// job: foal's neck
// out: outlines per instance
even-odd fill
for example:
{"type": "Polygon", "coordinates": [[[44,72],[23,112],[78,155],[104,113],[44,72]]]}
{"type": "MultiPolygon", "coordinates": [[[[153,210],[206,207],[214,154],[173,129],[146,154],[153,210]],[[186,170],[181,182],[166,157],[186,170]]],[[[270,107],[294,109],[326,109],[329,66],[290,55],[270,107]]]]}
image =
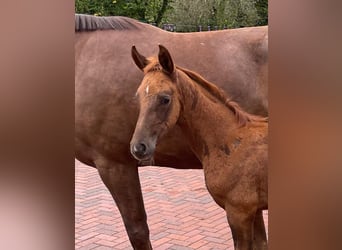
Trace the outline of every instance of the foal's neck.
{"type": "Polygon", "coordinates": [[[186,135],[194,152],[201,161],[203,161],[205,157],[209,156],[209,151],[216,147],[225,148],[234,141],[236,136],[234,132],[239,126],[239,125],[234,113],[213,95],[192,80],[188,79],[190,82],[183,83],[183,85],[188,87],[180,89],[183,101],[183,109],[180,115],[179,123],[180,127],[184,130],[186,135]]]}

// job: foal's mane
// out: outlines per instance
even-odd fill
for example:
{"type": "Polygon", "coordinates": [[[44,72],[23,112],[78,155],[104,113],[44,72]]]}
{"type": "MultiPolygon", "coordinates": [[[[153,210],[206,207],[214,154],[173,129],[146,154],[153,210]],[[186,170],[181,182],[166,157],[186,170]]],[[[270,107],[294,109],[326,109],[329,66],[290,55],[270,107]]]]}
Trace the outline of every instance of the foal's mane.
{"type": "Polygon", "coordinates": [[[107,30],[130,30],[139,29],[139,26],[141,23],[133,19],[127,17],[117,16],[102,17],[82,14],[75,14],[75,31],[78,32],[84,31],[107,30]]]}
{"type": "MultiPolygon", "coordinates": [[[[239,104],[227,97],[224,91],[212,83],[203,78],[202,76],[195,72],[178,66],[176,66],[176,69],[186,74],[191,80],[205,89],[209,93],[223,104],[228,108],[234,113],[239,125],[242,126],[246,125],[249,122],[268,122],[268,117],[263,117],[255,115],[248,113],[241,108],[239,104]]],[[[145,74],[149,72],[156,71],[162,71],[162,68],[156,58],[148,58],[149,63],[144,69],[145,74]]]]}

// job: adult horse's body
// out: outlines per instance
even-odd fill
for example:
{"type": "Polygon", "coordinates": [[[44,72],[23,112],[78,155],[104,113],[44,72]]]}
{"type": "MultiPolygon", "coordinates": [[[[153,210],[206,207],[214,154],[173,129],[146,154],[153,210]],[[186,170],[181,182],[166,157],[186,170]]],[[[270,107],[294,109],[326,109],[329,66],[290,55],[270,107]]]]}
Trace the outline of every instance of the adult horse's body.
{"type": "MultiPolygon", "coordinates": [[[[173,54],[180,66],[191,68],[200,73],[207,79],[216,83],[225,90],[248,111],[257,114],[267,114],[267,27],[259,27],[220,31],[181,34],[165,32],[155,27],[122,17],[100,18],[83,15],[76,15],[75,68],[75,150],[76,158],[86,164],[97,168],[102,179],[114,198],[122,216],[129,238],[134,249],[151,249],[148,229],[137,168],[138,162],[130,155],[129,144],[134,130],[138,115],[138,107],[134,96],[137,88],[142,78],[141,72],[135,67],[130,55],[131,46],[135,44],[145,53],[153,53],[157,44],[161,43],[167,46],[173,54]]],[[[180,168],[202,168],[201,164],[191,151],[187,143],[182,140],[183,136],[179,128],[175,127],[157,148],[155,154],[155,165],[180,168]]]]}
{"type": "Polygon", "coordinates": [[[181,129],[192,150],[203,165],[206,186],[216,203],[225,210],[232,233],[236,250],[267,250],[267,238],[261,210],[268,208],[268,187],[267,182],[268,170],[268,123],[266,118],[249,114],[242,110],[238,104],[227,98],[223,91],[194,72],[174,65],[171,55],[165,47],[159,45],[160,49],[158,58],[147,58],[138,53],[135,47],[132,47],[132,56],[136,64],[144,73],[144,77],[137,91],[140,109],[138,121],[131,142],[131,149],[132,155],[139,160],[152,160],[155,151],[156,145],[164,139],[161,138],[177,124],[181,129]]]}

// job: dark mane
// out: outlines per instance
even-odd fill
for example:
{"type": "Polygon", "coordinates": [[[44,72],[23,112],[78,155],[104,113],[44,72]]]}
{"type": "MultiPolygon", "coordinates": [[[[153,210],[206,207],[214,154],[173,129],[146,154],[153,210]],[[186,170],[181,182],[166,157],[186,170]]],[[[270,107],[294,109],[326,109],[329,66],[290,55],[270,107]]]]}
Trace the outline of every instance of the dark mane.
{"type": "Polygon", "coordinates": [[[139,27],[140,23],[137,21],[133,19],[127,17],[117,16],[103,17],[81,14],[75,14],[75,31],[78,32],[84,31],[107,30],[111,29],[114,30],[130,30],[139,29],[139,27]]]}
{"type": "MultiPolygon", "coordinates": [[[[197,73],[181,67],[176,66],[177,69],[186,74],[189,78],[202,87],[218,100],[231,110],[235,115],[240,126],[244,126],[249,122],[268,122],[268,117],[263,117],[251,114],[248,113],[241,108],[238,103],[235,102],[226,96],[226,95],[222,90],[212,83],[206,80],[201,76],[197,73]]],[[[148,58],[149,63],[144,69],[145,74],[149,72],[156,71],[162,71],[162,68],[156,58],[148,58]]]]}

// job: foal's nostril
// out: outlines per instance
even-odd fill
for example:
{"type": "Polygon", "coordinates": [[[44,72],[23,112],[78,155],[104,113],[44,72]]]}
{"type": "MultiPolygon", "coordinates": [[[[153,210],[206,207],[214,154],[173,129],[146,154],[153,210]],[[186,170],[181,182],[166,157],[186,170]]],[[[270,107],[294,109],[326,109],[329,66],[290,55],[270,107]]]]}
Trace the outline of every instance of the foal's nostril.
{"type": "Polygon", "coordinates": [[[133,146],[133,152],[136,154],[140,155],[144,155],[146,151],[146,145],[143,143],[139,143],[134,145],[133,146]]]}

